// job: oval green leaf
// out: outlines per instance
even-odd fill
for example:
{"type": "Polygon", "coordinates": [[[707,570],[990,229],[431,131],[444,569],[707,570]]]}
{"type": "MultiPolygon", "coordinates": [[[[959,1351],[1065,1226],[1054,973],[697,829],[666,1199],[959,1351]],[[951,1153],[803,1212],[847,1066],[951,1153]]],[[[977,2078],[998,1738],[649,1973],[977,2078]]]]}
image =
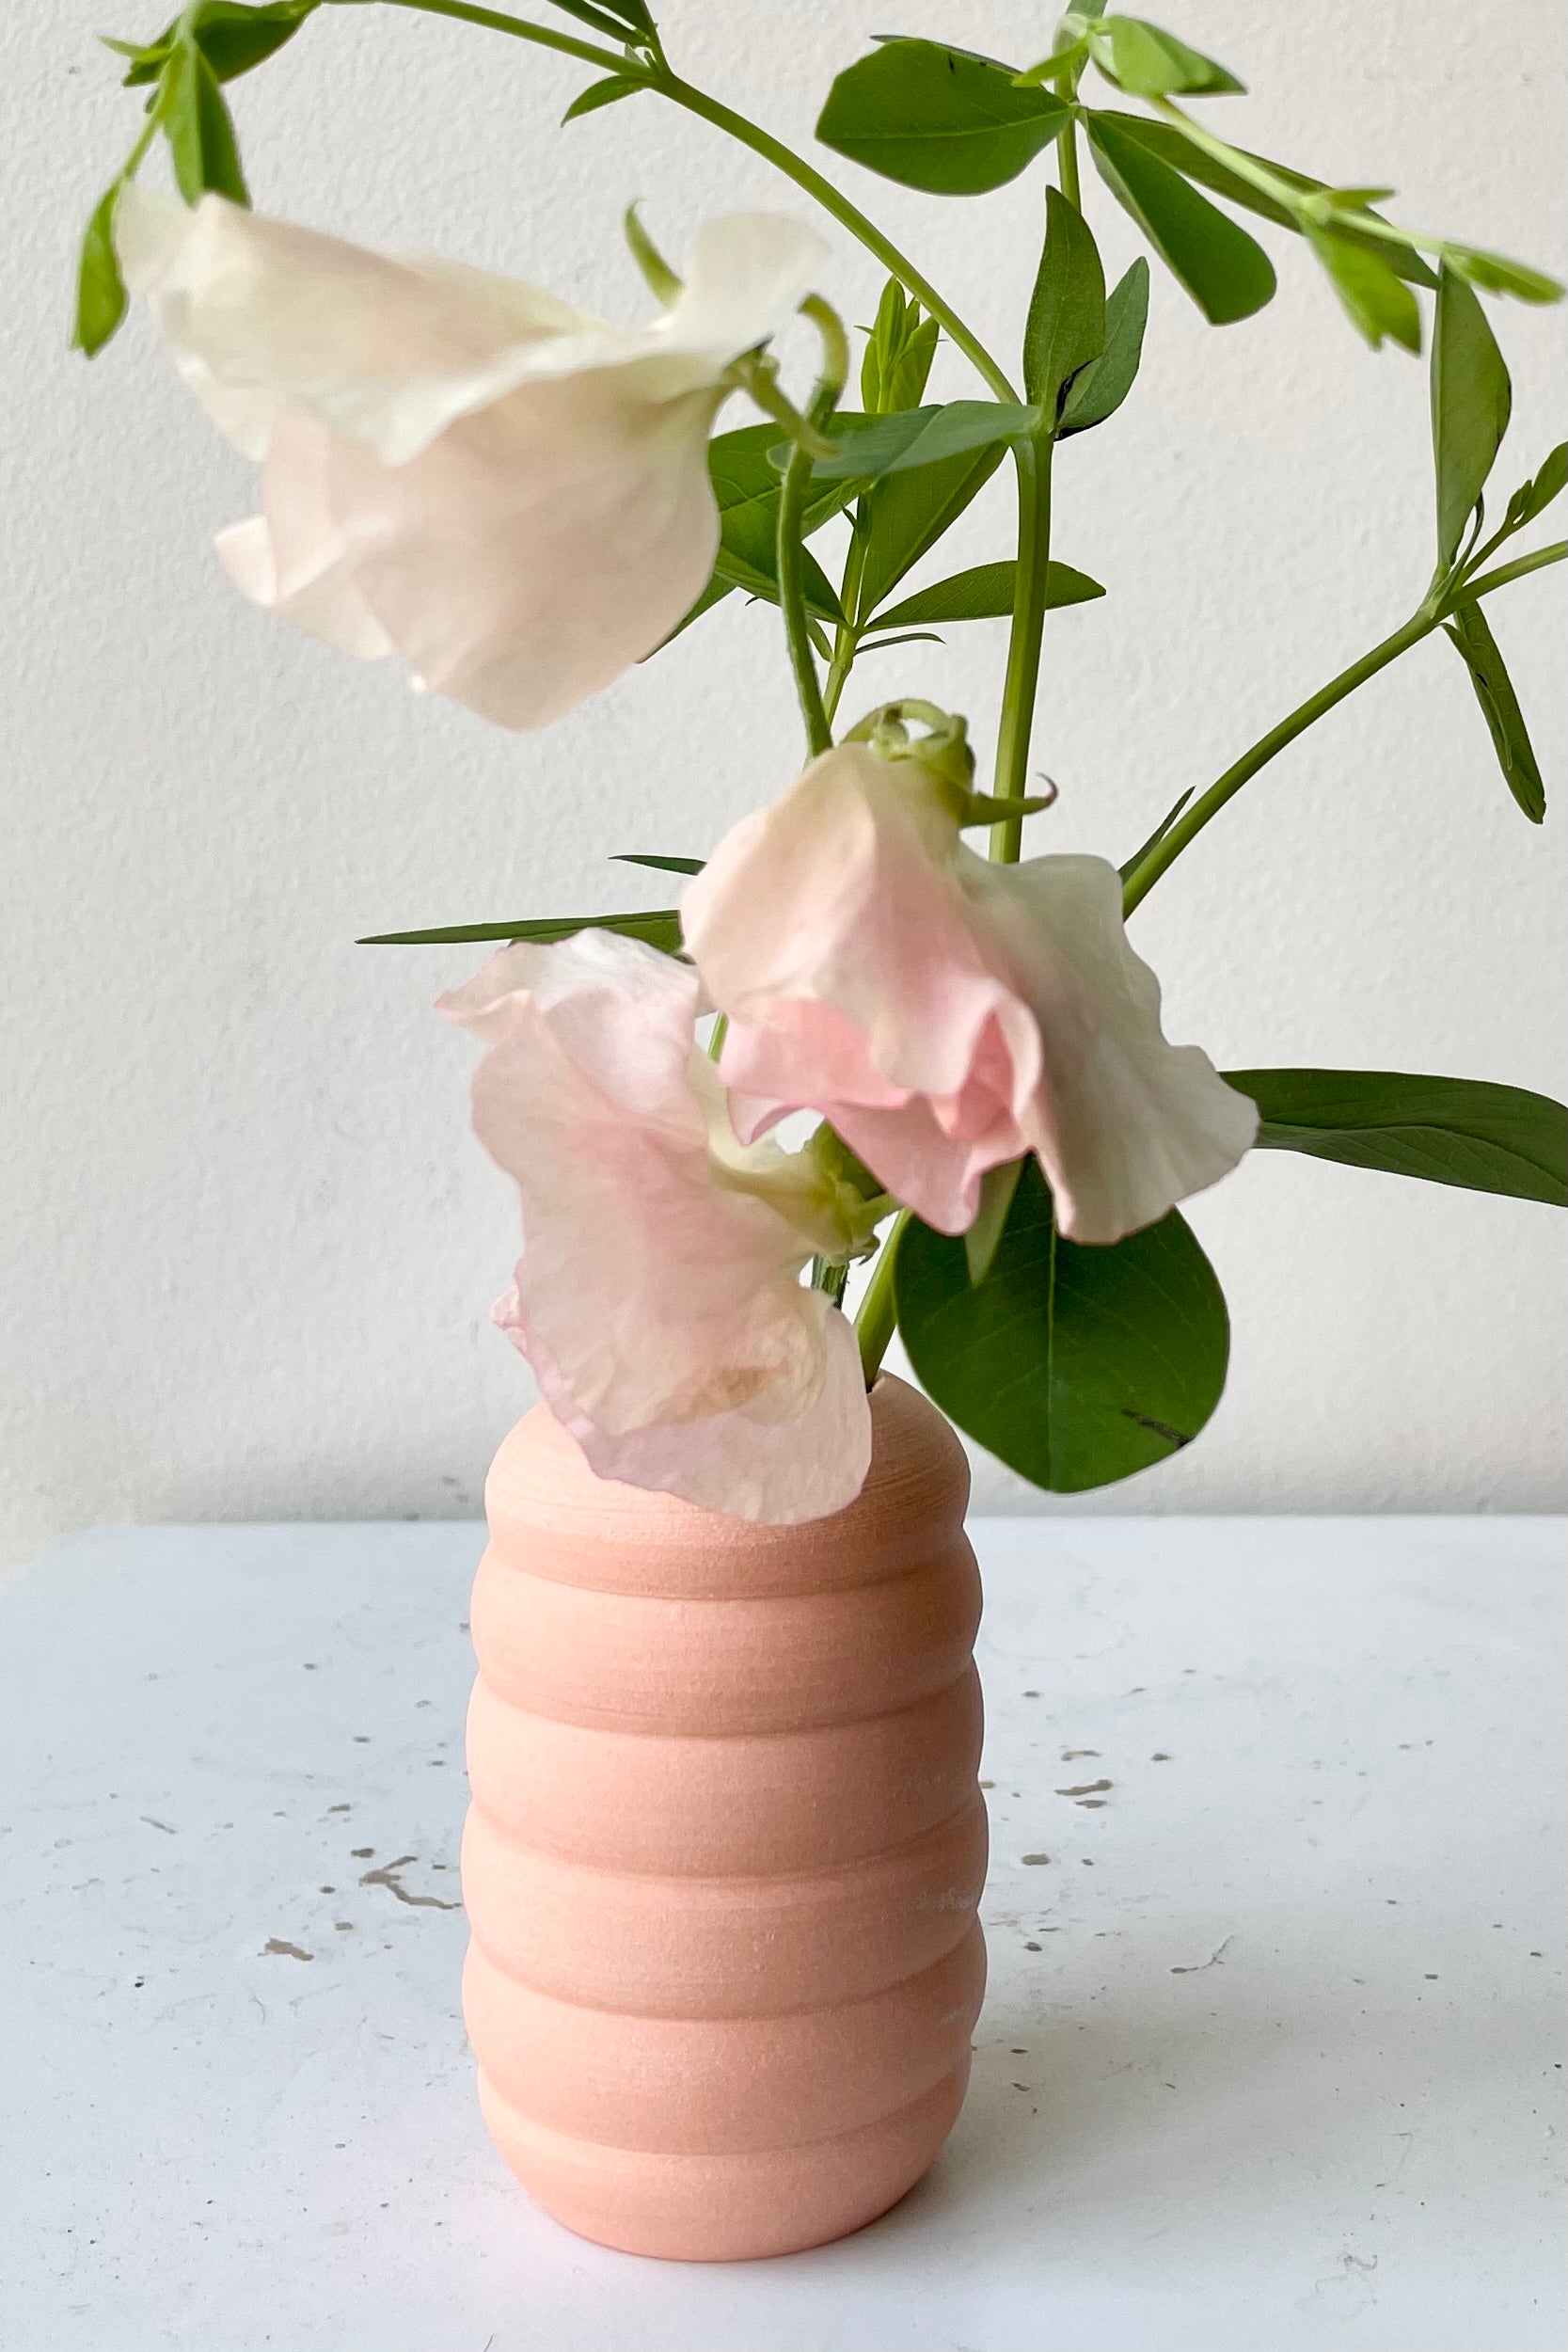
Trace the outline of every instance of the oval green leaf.
{"type": "MultiPolygon", "coordinates": [[[[918,628],[940,623],[1007,616],[1013,611],[1016,565],[1013,558],[968,569],[920,591],[893,609],[876,615],[876,628],[918,628]]],[[[1070,565],[1052,560],[1047,567],[1047,609],[1061,608],[1102,597],[1106,592],[1101,584],[1070,565]]]]}
{"type": "Polygon", "coordinates": [[[1258,1148],[1295,1151],[1346,1165],[1568,1207],[1568,1107],[1538,1092],[1487,1082],[1388,1072],[1290,1069],[1227,1072],[1226,1082],[1255,1100],[1261,1117],[1258,1148]]]}
{"type": "Polygon", "coordinates": [[[1024,394],[1056,419],[1061,397],[1079,372],[1101,357],[1105,348],[1107,328],[1105,278],[1092,232],[1075,205],[1054,186],[1048,186],[1046,236],[1026,320],[1022,354],[1024,394]]]}
{"type": "Polygon", "coordinates": [[[901,38],[889,40],[836,76],[816,126],[816,137],[831,149],[897,183],[937,194],[962,195],[988,192],[1017,177],[1071,119],[1063,102],[1040,88],[1015,87],[1011,68],[929,40],[901,38]]]}
{"type": "Polygon", "coordinates": [[[1228,1319],[1217,1279],[1190,1230],[1177,1213],[1109,1248],[1087,1248],[1062,1239],[1056,1230],[1051,1194],[1033,1158],[1024,1168],[986,1274],[972,1284],[964,1240],[938,1234],[913,1219],[899,1242],[895,1274],[898,1324],[915,1373],[929,1395],[962,1429],[1031,1483],[1050,1492],[1074,1493],[1115,1483],[1165,1458],[1192,1440],[1212,1414],[1223,1390],[1228,1349],[1228,1319]]]}
{"type": "Polygon", "coordinates": [[[1467,525],[1489,477],[1511,417],[1512,390],[1509,373],[1480,302],[1465,280],[1445,262],[1440,271],[1431,358],[1431,408],[1435,473],[1439,567],[1447,570],[1456,557],[1467,525]]]}
{"type": "Polygon", "coordinates": [[[1105,345],[1102,355],[1074,378],[1064,405],[1058,426],[1058,437],[1064,438],[1102,422],[1122,405],[1138,373],[1147,321],[1149,279],[1148,262],[1140,255],[1105,299],[1105,345]]]}
{"type": "Polygon", "coordinates": [[[1489,730],[1501,772],[1517,805],[1532,823],[1543,824],[1545,812],[1544,784],[1513,686],[1499,648],[1480,603],[1474,601],[1457,605],[1443,630],[1464,659],[1489,730]]]}
{"type": "Polygon", "coordinates": [[[1230,323],[1255,313],[1272,298],[1276,283],[1272,262],[1253,238],[1206,199],[1180,175],[1101,113],[1087,117],[1091,149],[1100,175],[1212,324],[1230,323]]]}

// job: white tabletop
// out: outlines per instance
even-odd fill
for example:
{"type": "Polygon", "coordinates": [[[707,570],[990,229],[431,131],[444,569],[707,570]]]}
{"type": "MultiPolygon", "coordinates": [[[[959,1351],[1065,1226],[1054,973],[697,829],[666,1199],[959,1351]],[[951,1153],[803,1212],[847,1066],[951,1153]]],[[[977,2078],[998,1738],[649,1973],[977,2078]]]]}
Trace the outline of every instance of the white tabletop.
{"type": "Polygon", "coordinates": [[[969,2106],[939,2167],[891,2217],[830,2249],[750,2266],[673,2266],[607,2252],[571,2237],[526,2202],[482,2134],[458,2011],[461,1718],[471,1666],[462,1620],[479,1538],[468,1525],[213,1528],[103,1533],[60,1545],[0,1600],[0,2352],[1561,2352],[1560,2233],[1560,1524],[1543,1520],[1055,1520],[980,1523],[994,1861],[986,1907],[992,1971],[969,2106]]]}

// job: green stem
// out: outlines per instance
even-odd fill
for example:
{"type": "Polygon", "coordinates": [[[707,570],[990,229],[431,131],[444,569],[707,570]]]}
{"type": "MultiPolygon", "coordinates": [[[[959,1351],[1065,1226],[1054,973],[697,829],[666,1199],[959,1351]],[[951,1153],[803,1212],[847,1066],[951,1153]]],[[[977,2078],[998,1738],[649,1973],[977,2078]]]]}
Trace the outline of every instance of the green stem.
{"type": "Polygon", "coordinates": [[[911,1214],[906,1209],[900,1211],[882,1245],[856,1316],[856,1329],[867,1391],[874,1385],[895,1327],[895,1260],[898,1244],[911,1214]]]}
{"type": "Polygon", "coordinates": [[[1124,885],[1123,914],[1130,914],[1160,877],[1204,827],[1248,781],[1326,712],[1437,628],[1439,614],[1424,607],[1406,623],[1317,691],[1275,725],[1196,801],[1140,863],[1124,885]]]}
{"type": "Polygon", "coordinates": [[[847,378],[849,357],[847,334],[836,311],[821,297],[812,294],[800,307],[817,330],[822,348],[820,371],[802,433],[795,441],[781,488],[776,532],[776,566],[780,603],[810,757],[817,756],[832,748],[832,738],[816,669],[804,585],[803,550],[803,513],[813,470],[814,455],[847,378]]]}
{"type": "Polygon", "coordinates": [[[463,0],[385,0],[388,5],[476,24],[574,57],[628,78],[652,79],[640,61],[624,52],[604,49],[545,26],[463,0]]]}
{"type": "MultiPolygon", "coordinates": [[[[810,636],[804,589],[801,519],[814,463],[810,450],[797,442],[789,458],[779,503],[776,549],[778,587],[791,664],[810,756],[815,757],[832,748],[832,730],[826,712],[810,636]]],[[[824,423],[832,412],[834,391],[826,386],[808,412],[813,425],[824,423]]]]}
{"type": "Polygon", "coordinates": [[[1070,118],[1057,137],[1059,184],[1062,193],[1081,214],[1083,209],[1077,149],[1075,119],[1070,118]]]}
{"type": "Polygon", "coordinates": [[[1491,572],[1459,582],[1445,599],[1444,612],[1450,612],[1460,604],[1471,601],[1516,580],[1568,557],[1568,541],[1554,543],[1513,560],[1491,572]]]}
{"type": "Polygon", "coordinates": [[[868,537],[857,517],[846,559],[840,596],[846,619],[836,627],[832,654],[824,691],[825,707],[830,724],[835,718],[844,688],[847,681],[859,648],[859,604],[868,537]]]}
{"type": "MultiPolygon", "coordinates": [[[[831,182],[784,144],[718,100],[673,73],[649,73],[648,86],[761,155],[809,195],[879,259],[889,271],[937,319],[956,346],[962,351],[999,400],[1014,404],[1020,396],[1008,378],[967,325],[900,249],[831,182]]],[[[632,70],[617,60],[617,72],[632,70]]],[[[413,5],[415,0],[395,0],[398,5],[413,5]]]]}
{"type": "MultiPolygon", "coordinates": [[[[1015,452],[1019,496],[1019,541],[1012,621],[997,745],[994,790],[998,799],[1022,800],[1026,794],[1028,763],[1045,617],[1051,525],[1051,474],[1053,442],[1048,436],[1021,442],[1015,452]]],[[[1004,818],[991,828],[990,857],[1000,862],[1016,863],[1021,853],[1022,816],[1004,818]]]]}

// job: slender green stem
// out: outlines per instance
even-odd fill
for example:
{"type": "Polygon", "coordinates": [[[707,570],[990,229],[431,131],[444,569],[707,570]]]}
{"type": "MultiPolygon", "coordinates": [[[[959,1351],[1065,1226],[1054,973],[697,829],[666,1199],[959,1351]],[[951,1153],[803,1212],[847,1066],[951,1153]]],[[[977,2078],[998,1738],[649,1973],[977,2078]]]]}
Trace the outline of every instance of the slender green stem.
{"type": "Polygon", "coordinates": [[[860,629],[859,605],[869,535],[857,516],[846,558],[840,595],[845,620],[836,626],[832,654],[823,693],[829,723],[833,721],[859,648],[860,629]]]}
{"type": "Polygon", "coordinates": [[[939,322],[956,346],[963,352],[999,400],[1013,403],[1020,397],[1006,375],[964,321],[899,248],[830,181],[786,145],[720,101],[673,73],[653,73],[648,86],[765,158],[809,195],[863,244],[939,322]]]}
{"type": "Polygon", "coordinates": [[[1214,783],[1194,803],[1149,851],[1128,879],[1124,890],[1124,914],[1131,914],[1160,877],[1204,827],[1248,781],[1326,712],[1438,627],[1438,613],[1424,607],[1414,617],[1309,697],[1275,725],[1214,783]]]}
{"type": "Polygon", "coordinates": [[[811,641],[803,581],[801,519],[813,462],[809,450],[798,444],[793,451],[784,475],[778,514],[777,571],[780,600],[794,678],[810,756],[815,757],[831,748],[832,739],[811,641]]]}
{"type": "Polygon", "coordinates": [[[464,0],[385,0],[387,5],[467,23],[564,54],[628,78],[651,78],[641,61],[621,51],[605,49],[581,40],[573,36],[464,0]]]}
{"type": "Polygon", "coordinates": [[[910,1216],[909,1209],[901,1210],[883,1242],[856,1316],[856,1329],[867,1391],[874,1385],[895,1327],[895,1262],[897,1247],[910,1216]]]}
{"type": "MultiPolygon", "coordinates": [[[[1038,679],[1046,598],[1051,525],[1051,473],[1053,443],[1049,436],[1020,442],[1015,453],[1019,492],[1019,541],[1013,613],[997,745],[994,790],[998,799],[1020,800],[1025,797],[1033,717],[1038,679]]],[[[1021,851],[1022,816],[1003,818],[991,828],[990,857],[1001,862],[1017,862],[1021,851]]]]}
{"type": "Polygon", "coordinates": [[[1471,601],[1516,580],[1568,557],[1568,541],[1555,543],[1519,557],[1489,573],[1461,581],[1448,594],[1443,610],[1448,612],[1460,604],[1471,601]]]}
{"type": "Polygon", "coordinates": [[[1082,213],[1082,199],[1077,147],[1075,119],[1070,118],[1057,137],[1059,183],[1062,194],[1082,213]]]}

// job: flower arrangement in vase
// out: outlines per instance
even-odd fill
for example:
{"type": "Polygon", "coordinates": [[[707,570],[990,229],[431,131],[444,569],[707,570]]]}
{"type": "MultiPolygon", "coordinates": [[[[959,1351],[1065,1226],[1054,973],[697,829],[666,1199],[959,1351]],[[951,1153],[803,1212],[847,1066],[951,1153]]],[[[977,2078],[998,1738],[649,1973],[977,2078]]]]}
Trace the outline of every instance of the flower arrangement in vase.
{"type": "Polygon", "coordinates": [[[1178,1207],[1260,1147],[1562,1205],[1568,1117],[1542,1096],[1487,1081],[1366,1071],[1217,1070],[1198,1045],[1171,1043],[1127,918],[1232,798],[1317,719],[1429,636],[1444,634],[1469,674],[1503,781],[1528,822],[1544,817],[1543,778],[1490,619],[1497,593],[1568,551],[1522,540],[1568,479],[1563,445],[1486,510],[1512,396],[1487,302],[1549,303],[1563,290],[1533,267],[1389,220],[1387,189],[1334,187],[1221,137],[1212,102],[1242,87],[1226,68],[1142,17],[1075,7],[1042,56],[1010,65],[928,39],[886,38],[836,76],[816,126],[823,147],[911,188],[970,199],[1031,172],[1043,188],[1037,269],[1015,354],[988,350],[954,304],[817,166],[679,74],[645,0],[541,0],[538,20],[456,0],[379,0],[574,57],[594,72],[567,116],[652,97],[703,119],[776,166],[815,218],[739,214],[697,225],[677,270],[632,208],[624,234],[657,307],[648,325],[612,326],[534,287],[451,262],[398,258],[253,212],[226,92],[325,11],[368,0],[194,0],[151,41],[112,41],[147,103],[140,135],[87,226],[76,340],[96,353],[142,294],[198,401],[261,469],[260,515],[220,534],[221,562],[243,595],[355,658],[400,660],[416,682],[509,729],[547,727],[736,593],[775,608],[801,712],[802,765],[782,745],[745,813],[705,856],[630,854],[684,883],[664,912],[484,920],[373,942],[488,941],[499,950],[440,1007],[479,1043],[474,1127],[521,1197],[524,1249],[496,1319],[531,1364],[543,1399],[497,1457],[475,1612],[468,2011],[494,2135],[519,2174],[574,2228],[641,2250],[724,2258],[814,2243],[868,2220],[919,2176],[958,2111],[983,1975],[975,1569],[960,1531],[967,1478],[946,1419],[1040,1488],[1068,1494],[1126,1479],[1196,1438],[1223,1390],[1229,1331],[1219,1282],[1178,1207]],[[1430,350],[1435,563],[1410,616],[1276,723],[1127,858],[1023,852],[1037,690],[1047,612],[1104,592],[1052,551],[1053,474],[1133,392],[1148,314],[1148,260],[1108,288],[1091,218],[1110,203],[1215,326],[1244,321],[1274,294],[1275,266],[1239,214],[1293,237],[1369,344],[1430,350]],[[1006,666],[983,789],[969,721],[921,695],[919,643],[934,627],[1006,620],[1006,666]],[[1010,552],[911,588],[909,578],[1004,467],[1017,488],[1010,552]],[[888,273],[859,354],[837,310],[831,222],[888,273]],[[816,338],[816,381],[786,386],[773,342],[802,313],[816,338]],[[904,692],[845,702],[863,657],[893,647],[904,692]],[[943,339],[974,371],[971,397],[925,397],[943,339]],[[880,1370],[895,1327],[929,1404],[880,1370]],[[162,138],[177,193],[137,178],[162,138]],[[754,420],[715,431],[732,398],[754,420]]]}

